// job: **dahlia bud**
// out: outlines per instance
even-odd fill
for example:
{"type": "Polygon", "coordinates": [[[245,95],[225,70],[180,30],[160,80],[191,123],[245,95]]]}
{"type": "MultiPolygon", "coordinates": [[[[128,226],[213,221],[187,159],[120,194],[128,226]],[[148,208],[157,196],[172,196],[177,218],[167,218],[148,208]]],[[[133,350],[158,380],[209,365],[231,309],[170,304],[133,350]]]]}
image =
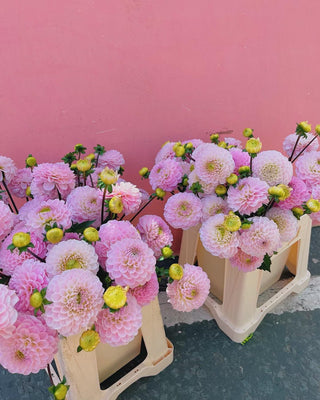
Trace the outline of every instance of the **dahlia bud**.
{"type": "Polygon", "coordinates": [[[77,169],[82,172],[86,172],[86,171],[90,170],[91,166],[91,161],[88,159],[81,159],[77,161],[76,164],[77,169]]]}
{"type": "Polygon", "coordinates": [[[217,143],[219,139],[219,134],[215,133],[210,135],[210,139],[213,143],[217,143]]]}
{"type": "Polygon", "coordinates": [[[253,130],[250,128],[245,128],[243,131],[243,136],[246,137],[251,137],[253,133],[253,130]]]}
{"type": "Polygon", "coordinates": [[[26,196],[29,197],[31,196],[31,188],[29,185],[26,189],[26,196]]]}
{"type": "Polygon", "coordinates": [[[91,153],[85,157],[87,159],[91,161],[93,161],[95,158],[95,154],[93,153],[91,153]]]}
{"type": "Polygon", "coordinates": [[[311,127],[310,123],[309,125],[307,121],[303,121],[299,123],[298,126],[299,127],[304,131],[302,132],[309,133],[311,131],[311,127]]]}
{"type": "Polygon", "coordinates": [[[40,292],[38,291],[36,291],[31,295],[30,300],[30,304],[34,309],[40,308],[43,303],[43,298],[40,292]]]}
{"type": "Polygon", "coordinates": [[[186,145],[186,149],[190,149],[189,150],[193,148],[193,144],[190,142],[189,141],[186,145]]]}
{"type": "Polygon", "coordinates": [[[99,240],[99,232],[93,227],[88,227],[83,231],[83,235],[85,239],[89,242],[95,242],[99,240]]]}
{"type": "Polygon", "coordinates": [[[320,210],[320,204],[319,200],[311,198],[306,203],[307,208],[313,213],[315,212],[319,212],[320,210]]]}
{"type": "Polygon", "coordinates": [[[184,156],[185,152],[185,150],[184,146],[180,145],[176,147],[174,151],[176,156],[179,157],[180,157],[184,156]]]}
{"type": "Polygon", "coordinates": [[[107,167],[101,171],[100,175],[99,175],[102,182],[107,185],[111,185],[117,182],[119,176],[117,172],[107,167]]]}
{"type": "Polygon", "coordinates": [[[80,338],[79,347],[83,350],[87,352],[93,351],[97,346],[100,342],[100,338],[99,333],[92,329],[86,330],[88,331],[83,332],[80,338]]]}
{"type": "Polygon", "coordinates": [[[295,207],[291,209],[293,210],[292,211],[295,216],[295,217],[299,218],[304,214],[304,210],[300,207],[295,207]]]}
{"type": "Polygon", "coordinates": [[[106,305],[110,308],[114,310],[117,310],[121,308],[125,305],[127,301],[127,297],[126,294],[129,288],[127,285],[126,289],[119,285],[115,286],[110,286],[105,292],[103,296],[106,305]]]}
{"type": "Polygon", "coordinates": [[[68,386],[61,383],[59,384],[58,384],[54,393],[55,400],[64,400],[66,396],[68,390],[68,386]]]}
{"type": "Polygon", "coordinates": [[[163,189],[159,188],[158,187],[155,191],[156,196],[161,199],[163,199],[164,198],[166,193],[163,189]]]}
{"type": "Polygon", "coordinates": [[[316,134],[320,135],[320,125],[316,125],[315,130],[316,134]]]}
{"type": "Polygon", "coordinates": [[[146,177],[147,174],[148,176],[149,171],[147,167],[144,167],[140,169],[139,174],[140,176],[145,177],[146,177]]]}
{"type": "Polygon", "coordinates": [[[250,171],[250,167],[248,166],[242,166],[240,167],[239,167],[238,171],[240,174],[243,173],[249,173],[250,171]]]}
{"type": "Polygon", "coordinates": [[[227,188],[223,185],[219,185],[215,188],[215,192],[218,196],[222,196],[226,194],[227,192],[227,188]]]}
{"type": "Polygon", "coordinates": [[[269,187],[268,192],[271,196],[274,196],[280,198],[281,196],[281,198],[285,196],[285,192],[281,187],[277,186],[271,186],[273,187],[269,187]]]}
{"type": "Polygon", "coordinates": [[[227,148],[227,143],[223,141],[222,141],[218,143],[218,146],[225,149],[227,148]]]}
{"type": "Polygon", "coordinates": [[[14,234],[12,239],[12,243],[15,247],[20,248],[25,247],[29,245],[31,241],[31,238],[29,233],[21,232],[17,232],[19,233],[14,234]]]}
{"type": "Polygon", "coordinates": [[[174,152],[175,152],[175,151],[177,147],[182,145],[182,143],[180,142],[176,142],[173,146],[172,148],[174,152]]]}
{"type": "Polygon", "coordinates": [[[184,274],[183,268],[180,264],[176,263],[173,264],[172,263],[169,269],[169,275],[171,279],[176,280],[180,280],[183,276],[183,272],[184,274]]]}
{"type": "Polygon", "coordinates": [[[278,187],[283,190],[284,194],[283,196],[279,196],[279,200],[283,201],[290,197],[291,193],[293,189],[292,188],[288,186],[283,184],[279,184],[278,187]]]}
{"type": "Polygon", "coordinates": [[[111,198],[109,202],[109,211],[115,214],[120,214],[123,210],[123,205],[122,201],[120,197],[115,196],[111,198]]]}
{"type": "Polygon", "coordinates": [[[173,255],[173,251],[172,250],[169,246],[166,246],[162,248],[161,251],[162,254],[164,258],[168,258],[172,256],[173,255]]]}
{"type": "Polygon", "coordinates": [[[37,162],[35,158],[31,155],[29,155],[26,160],[26,165],[29,167],[33,167],[37,165],[37,162]]]}
{"type": "Polygon", "coordinates": [[[54,244],[58,243],[62,240],[63,236],[63,230],[59,228],[53,228],[49,230],[48,230],[46,234],[46,238],[50,243],[54,244]]]}
{"type": "Polygon", "coordinates": [[[262,144],[259,138],[251,138],[246,142],[246,146],[245,147],[248,153],[251,154],[256,154],[260,152],[262,147],[262,144]]]}
{"type": "Polygon", "coordinates": [[[238,176],[235,174],[231,174],[226,180],[228,184],[233,185],[237,183],[238,181],[238,176]]]}

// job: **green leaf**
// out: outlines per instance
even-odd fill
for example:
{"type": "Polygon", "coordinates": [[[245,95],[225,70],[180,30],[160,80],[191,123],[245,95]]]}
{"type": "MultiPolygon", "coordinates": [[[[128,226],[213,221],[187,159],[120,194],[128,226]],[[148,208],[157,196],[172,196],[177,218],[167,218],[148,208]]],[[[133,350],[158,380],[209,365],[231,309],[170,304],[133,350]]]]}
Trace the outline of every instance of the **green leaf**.
{"type": "Polygon", "coordinates": [[[8,251],[9,249],[12,253],[13,251],[16,247],[12,244],[10,244],[7,248],[8,251]]]}
{"type": "Polygon", "coordinates": [[[71,227],[67,230],[66,231],[66,232],[83,233],[83,232],[86,228],[90,227],[95,220],[90,220],[92,221],[85,221],[81,223],[73,223],[71,227]]]}
{"type": "Polygon", "coordinates": [[[99,145],[101,144],[96,144],[98,145],[94,147],[94,152],[99,155],[103,155],[106,151],[104,146],[99,145]]]}
{"type": "Polygon", "coordinates": [[[266,271],[271,272],[271,257],[267,254],[266,253],[263,259],[263,261],[259,268],[258,269],[266,271]]]}
{"type": "Polygon", "coordinates": [[[79,345],[77,348],[77,353],[81,352],[83,350],[81,346],[79,345]]]}

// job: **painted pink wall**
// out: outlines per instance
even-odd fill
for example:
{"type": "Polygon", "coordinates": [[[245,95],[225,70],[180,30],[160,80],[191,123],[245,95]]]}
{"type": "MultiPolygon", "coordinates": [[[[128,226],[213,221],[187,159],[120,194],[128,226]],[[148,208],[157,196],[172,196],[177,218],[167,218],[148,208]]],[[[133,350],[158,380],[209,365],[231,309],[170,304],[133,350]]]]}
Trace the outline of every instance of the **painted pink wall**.
{"type": "Polygon", "coordinates": [[[320,0],[231,0],[227,1],[205,0],[27,0],[2,0],[0,18],[0,101],[1,123],[0,153],[20,160],[20,167],[26,155],[31,152],[41,161],[55,161],[64,153],[70,151],[75,143],[82,143],[90,148],[97,143],[120,150],[124,154],[129,178],[143,165],[151,166],[156,152],[163,141],[195,137],[205,138],[205,131],[233,128],[237,137],[245,126],[253,127],[264,143],[264,148],[280,147],[280,139],[293,131],[296,122],[306,118],[313,123],[319,123],[319,23],[320,0]]]}

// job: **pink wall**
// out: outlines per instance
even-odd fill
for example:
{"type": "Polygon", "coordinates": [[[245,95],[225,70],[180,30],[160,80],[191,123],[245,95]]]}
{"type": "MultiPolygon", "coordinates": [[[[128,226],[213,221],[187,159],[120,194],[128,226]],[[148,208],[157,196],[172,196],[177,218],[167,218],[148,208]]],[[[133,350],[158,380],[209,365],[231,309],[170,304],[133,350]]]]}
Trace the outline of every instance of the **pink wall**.
{"type": "Polygon", "coordinates": [[[264,143],[264,148],[280,147],[279,140],[293,131],[296,122],[306,118],[312,123],[319,123],[319,24],[320,0],[231,0],[227,1],[205,0],[27,0],[2,0],[0,19],[0,101],[1,123],[0,154],[19,159],[22,167],[24,157],[31,151],[39,161],[53,161],[72,148],[75,143],[82,143],[90,148],[97,143],[120,150],[124,154],[129,178],[143,165],[152,165],[154,155],[163,141],[195,137],[205,138],[205,131],[233,128],[237,137],[245,126],[253,127],[264,143]]]}

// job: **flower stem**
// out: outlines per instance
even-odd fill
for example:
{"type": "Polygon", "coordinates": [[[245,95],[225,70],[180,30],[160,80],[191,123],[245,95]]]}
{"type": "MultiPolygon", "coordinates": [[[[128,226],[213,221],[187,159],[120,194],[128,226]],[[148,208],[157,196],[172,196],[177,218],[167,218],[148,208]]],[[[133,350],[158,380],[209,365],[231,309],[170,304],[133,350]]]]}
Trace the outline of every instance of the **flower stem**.
{"type": "MultiPolygon", "coordinates": [[[[314,138],[304,147],[292,161],[292,163],[305,151],[307,147],[309,147],[312,143],[317,137],[318,136],[314,136],[314,138]]],[[[291,161],[290,158],[289,161],[291,161]]]]}
{"type": "Polygon", "coordinates": [[[250,153],[250,176],[252,176],[252,165],[253,159],[250,153]]]}
{"type": "Polygon", "coordinates": [[[292,160],[293,156],[299,141],[301,137],[300,134],[297,139],[293,149],[292,152],[292,153],[288,159],[290,161],[292,160]]]}
{"type": "Polygon", "coordinates": [[[155,197],[153,197],[155,196],[151,197],[145,205],[140,209],[138,211],[130,220],[131,223],[146,207],[153,201],[155,197]]]}
{"type": "Polygon", "coordinates": [[[37,255],[32,251],[28,248],[26,251],[34,257],[41,262],[43,262],[44,264],[45,260],[45,259],[42,258],[37,255]]]}
{"type": "Polygon", "coordinates": [[[58,189],[57,190],[59,200],[62,200],[62,198],[60,193],[58,189]]]}
{"type": "Polygon", "coordinates": [[[107,187],[104,188],[104,189],[102,201],[101,212],[101,224],[103,224],[104,214],[104,206],[106,194],[107,187]]]}
{"type": "Polygon", "coordinates": [[[3,171],[2,172],[3,179],[2,182],[7,193],[9,197],[14,209],[16,213],[17,214],[18,214],[18,210],[13,199],[9,190],[5,181],[5,175],[3,171]]]}
{"type": "Polygon", "coordinates": [[[90,173],[89,175],[91,183],[91,185],[94,189],[94,185],[93,181],[92,176],[90,173]]]}
{"type": "Polygon", "coordinates": [[[52,386],[55,386],[53,380],[51,371],[50,364],[47,364],[47,370],[50,381],[52,386]]]}

